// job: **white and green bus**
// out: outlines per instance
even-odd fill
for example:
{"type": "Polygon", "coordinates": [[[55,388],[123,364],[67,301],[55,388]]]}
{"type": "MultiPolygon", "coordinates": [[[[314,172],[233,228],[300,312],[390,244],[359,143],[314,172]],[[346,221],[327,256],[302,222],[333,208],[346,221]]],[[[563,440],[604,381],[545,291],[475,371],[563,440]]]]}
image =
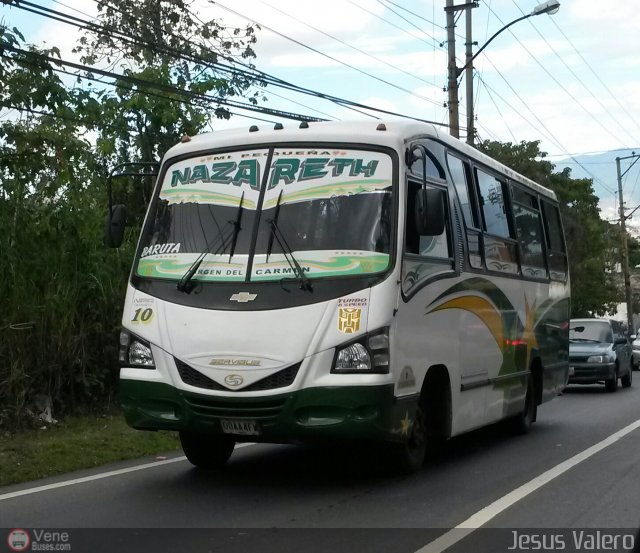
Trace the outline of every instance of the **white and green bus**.
{"type": "MultiPolygon", "coordinates": [[[[400,470],[411,471],[420,467],[430,444],[509,417],[525,432],[536,418],[537,406],[557,395],[568,379],[569,276],[561,221],[555,194],[426,123],[392,121],[348,123],[297,123],[288,128],[251,128],[186,137],[164,156],[138,245],[128,285],[120,339],[120,392],[127,423],[140,430],[178,430],[186,457],[197,467],[223,466],[238,442],[304,443],[328,440],[383,442],[400,470]]],[[[121,240],[120,220],[111,209],[112,246],[121,240]]]]}

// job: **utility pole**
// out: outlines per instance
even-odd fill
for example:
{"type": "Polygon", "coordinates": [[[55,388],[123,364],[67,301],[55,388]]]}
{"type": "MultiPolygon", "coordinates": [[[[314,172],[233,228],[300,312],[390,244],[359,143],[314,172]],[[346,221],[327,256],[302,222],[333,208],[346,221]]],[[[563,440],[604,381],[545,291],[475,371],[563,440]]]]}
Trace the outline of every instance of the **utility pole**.
{"type": "Polygon", "coordinates": [[[633,323],[633,313],[631,289],[630,277],[629,260],[628,244],[626,228],[626,218],[624,212],[624,205],[622,185],[622,178],[638,160],[640,156],[632,152],[632,155],[623,157],[616,157],[617,182],[618,186],[619,206],[620,225],[622,236],[622,249],[623,257],[622,264],[625,292],[625,296],[627,311],[627,323],[629,332],[635,334],[635,329],[633,323]],[[621,172],[620,160],[635,158],[634,162],[623,172],[621,172]]]}
{"type": "Polygon", "coordinates": [[[473,97],[473,60],[502,32],[516,23],[530,17],[547,13],[551,15],[557,12],[560,6],[559,0],[548,0],[536,6],[532,12],[516,19],[504,26],[491,36],[487,41],[476,53],[472,55],[472,22],[471,9],[479,6],[479,0],[470,0],[463,4],[454,5],[452,0],[446,0],[445,8],[447,23],[448,73],[448,105],[450,134],[459,139],[459,122],[458,77],[466,71],[467,134],[467,143],[473,146],[475,131],[473,97]],[[466,56],[465,65],[461,68],[457,68],[455,56],[455,12],[463,9],[467,11],[466,18],[466,56]]]}
{"type": "Polygon", "coordinates": [[[471,127],[468,126],[467,135],[467,143],[473,145],[473,71],[472,62],[473,58],[472,47],[472,28],[471,9],[479,6],[479,0],[472,0],[463,4],[454,5],[452,0],[446,0],[447,35],[448,57],[448,102],[450,134],[458,139],[460,133],[459,122],[458,78],[465,68],[467,113],[467,125],[471,117],[471,127]],[[456,65],[455,46],[455,13],[460,10],[466,10],[466,63],[463,69],[458,69],[456,65]]]}
{"type": "Polygon", "coordinates": [[[472,37],[472,7],[478,7],[477,2],[466,8],[466,22],[465,63],[466,69],[465,75],[466,97],[467,122],[466,143],[474,147],[474,140],[475,136],[473,94],[474,94],[473,83],[473,55],[472,48],[473,44],[472,37]]]}
{"type": "Polygon", "coordinates": [[[448,84],[447,88],[448,94],[448,104],[450,133],[454,138],[459,138],[459,107],[457,78],[458,76],[456,64],[455,47],[455,13],[456,9],[453,4],[453,0],[446,0],[446,5],[445,9],[446,13],[447,31],[448,65],[448,84]]]}

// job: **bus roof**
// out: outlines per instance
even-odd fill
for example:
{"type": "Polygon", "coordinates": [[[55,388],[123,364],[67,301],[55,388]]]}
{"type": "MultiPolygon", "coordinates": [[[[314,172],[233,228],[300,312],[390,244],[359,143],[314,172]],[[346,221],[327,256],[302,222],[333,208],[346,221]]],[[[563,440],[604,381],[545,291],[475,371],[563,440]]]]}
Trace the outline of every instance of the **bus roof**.
{"type": "Polygon", "coordinates": [[[372,144],[382,146],[390,146],[401,151],[405,147],[407,142],[420,138],[430,138],[438,140],[450,148],[532,189],[545,196],[555,199],[555,193],[547,188],[520,174],[463,142],[450,136],[445,130],[434,125],[417,121],[400,119],[362,121],[316,122],[304,123],[292,122],[282,128],[276,128],[271,125],[255,125],[233,129],[199,134],[179,143],[168,151],[165,158],[200,151],[242,146],[269,145],[274,143],[329,142],[364,144],[372,144]]]}

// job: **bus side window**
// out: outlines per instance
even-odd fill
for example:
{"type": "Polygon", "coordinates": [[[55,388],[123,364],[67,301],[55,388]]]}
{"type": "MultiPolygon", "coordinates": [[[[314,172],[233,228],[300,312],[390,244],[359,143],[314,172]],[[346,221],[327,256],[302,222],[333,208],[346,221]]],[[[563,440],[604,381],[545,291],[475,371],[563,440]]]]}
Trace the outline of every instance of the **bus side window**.
{"type": "MultiPolygon", "coordinates": [[[[406,227],[405,232],[405,252],[411,254],[427,257],[452,260],[450,238],[450,225],[448,216],[443,233],[436,236],[423,236],[419,235],[416,228],[414,215],[415,211],[415,198],[417,190],[421,188],[421,184],[410,179],[408,183],[407,196],[406,227]]],[[[448,208],[445,212],[448,214],[448,208]]]]}
{"type": "Polygon", "coordinates": [[[411,162],[409,168],[410,173],[421,179],[425,176],[437,180],[445,180],[445,171],[434,155],[428,149],[429,140],[414,143],[409,149],[411,153],[411,162]]]}
{"type": "Polygon", "coordinates": [[[512,238],[509,222],[509,198],[506,188],[506,184],[494,176],[476,167],[475,173],[478,185],[479,195],[478,199],[480,205],[484,232],[484,251],[487,267],[490,270],[515,274],[519,272],[516,242],[512,238]]]}
{"type": "Polygon", "coordinates": [[[522,190],[516,186],[512,186],[513,207],[515,222],[516,232],[520,246],[520,253],[522,273],[524,277],[546,278],[547,274],[543,245],[542,222],[537,197],[522,190]]]}
{"type": "Polygon", "coordinates": [[[461,205],[466,231],[469,260],[471,267],[479,269],[483,267],[481,248],[481,243],[479,218],[477,210],[476,196],[471,175],[471,171],[469,165],[453,155],[447,154],[447,162],[454,187],[461,205]]]}
{"type": "Polygon", "coordinates": [[[567,274],[567,259],[562,229],[558,207],[544,200],[541,202],[546,240],[549,272],[551,280],[565,281],[567,274]]]}

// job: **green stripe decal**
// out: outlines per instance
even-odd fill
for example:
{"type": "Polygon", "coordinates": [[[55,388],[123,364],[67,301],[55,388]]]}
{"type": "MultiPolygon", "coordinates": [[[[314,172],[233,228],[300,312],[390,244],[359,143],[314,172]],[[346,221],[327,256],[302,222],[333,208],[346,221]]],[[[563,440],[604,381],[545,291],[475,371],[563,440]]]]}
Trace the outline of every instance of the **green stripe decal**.
{"type": "Polygon", "coordinates": [[[539,348],[535,331],[537,314],[535,304],[531,307],[525,297],[525,321],[521,322],[517,310],[502,291],[489,280],[475,277],[452,286],[427,306],[425,315],[449,309],[460,309],[474,314],[483,322],[493,337],[502,354],[503,358],[498,375],[502,376],[528,369],[533,351],[539,348]]]}

